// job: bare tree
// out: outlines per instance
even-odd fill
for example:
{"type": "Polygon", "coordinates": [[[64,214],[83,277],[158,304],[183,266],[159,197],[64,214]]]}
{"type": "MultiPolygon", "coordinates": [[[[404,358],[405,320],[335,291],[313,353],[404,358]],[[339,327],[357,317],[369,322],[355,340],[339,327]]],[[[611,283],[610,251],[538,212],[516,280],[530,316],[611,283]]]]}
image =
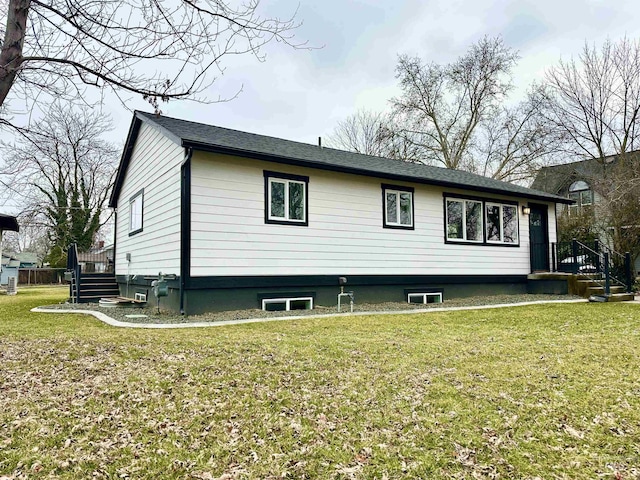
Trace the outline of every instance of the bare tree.
{"type": "Polygon", "coordinates": [[[599,204],[596,208],[596,220],[600,228],[600,236],[611,246],[619,252],[630,252],[634,261],[640,254],[640,155],[636,152],[620,154],[616,157],[615,161],[606,166],[606,174],[593,179],[593,188],[600,193],[599,204]]]}
{"type": "Polygon", "coordinates": [[[7,252],[19,253],[28,252],[36,254],[39,263],[42,262],[49,252],[51,245],[46,230],[42,227],[42,223],[36,218],[31,218],[30,215],[19,215],[18,220],[20,227],[20,232],[5,232],[4,237],[4,245],[7,252]]]}
{"type": "Polygon", "coordinates": [[[477,143],[471,151],[472,155],[470,164],[464,169],[500,180],[515,182],[524,182],[535,177],[539,168],[550,161],[551,155],[559,150],[555,136],[549,134],[548,125],[539,117],[539,110],[541,106],[541,99],[535,92],[531,92],[526,99],[514,107],[502,107],[480,125],[477,143]]]}
{"type": "Polygon", "coordinates": [[[61,259],[70,243],[77,243],[80,250],[87,250],[92,244],[99,229],[109,217],[104,211],[113,180],[118,156],[116,147],[101,139],[102,135],[112,129],[111,120],[101,115],[94,115],[88,109],[74,110],[54,105],[48,116],[34,124],[29,136],[20,137],[14,145],[4,145],[6,161],[4,184],[15,200],[19,200],[23,209],[22,215],[28,217],[32,225],[39,226],[48,233],[51,249],[50,255],[52,264],[61,259]]]}
{"type": "Polygon", "coordinates": [[[363,110],[359,110],[354,114],[339,122],[332,133],[328,138],[328,145],[333,147],[364,154],[369,155],[398,159],[410,162],[419,162],[421,151],[413,142],[407,141],[405,136],[400,134],[397,127],[391,115],[363,110]]]}
{"type": "Polygon", "coordinates": [[[640,253],[640,163],[637,150],[640,146],[640,41],[624,38],[616,42],[606,40],[600,48],[586,44],[578,57],[562,62],[548,70],[544,83],[538,87],[543,103],[542,116],[551,134],[556,137],[562,149],[571,159],[580,158],[595,159],[599,164],[598,176],[590,179],[591,188],[599,194],[599,201],[595,213],[595,221],[600,230],[600,237],[620,252],[629,251],[635,259],[640,253]]]}
{"type": "Polygon", "coordinates": [[[455,62],[449,65],[425,64],[418,58],[411,58],[405,55],[400,56],[396,71],[402,90],[402,95],[392,100],[394,111],[407,138],[412,138],[423,151],[428,163],[440,164],[446,168],[479,170],[472,151],[477,145],[477,128],[499,112],[499,107],[505,99],[511,87],[511,71],[517,60],[517,54],[504,44],[502,39],[485,37],[455,62]]]}
{"type": "Polygon", "coordinates": [[[586,44],[578,58],[560,62],[548,70],[545,83],[539,87],[545,99],[545,117],[554,133],[563,144],[566,152],[574,157],[602,159],[608,155],[629,152],[639,148],[640,123],[640,41],[624,38],[618,42],[605,41],[600,49],[586,44]]]}
{"type": "MultiPolygon", "coordinates": [[[[87,86],[141,95],[157,109],[162,101],[185,98],[203,100],[200,95],[223,71],[223,57],[250,53],[263,61],[262,46],[274,40],[295,47],[302,45],[293,42],[293,32],[298,26],[293,15],[290,19],[264,18],[259,14],[259,0],[251,0],[238,6],[224,0],[72,0],[5,0],[4,6],[0,5],[0,107],[4,106],[9,94],[31,101],[43,92],[60,99],[82,99],[87,86]]],[[[10,125],[6,107],[0,124],[10,125]]]]}

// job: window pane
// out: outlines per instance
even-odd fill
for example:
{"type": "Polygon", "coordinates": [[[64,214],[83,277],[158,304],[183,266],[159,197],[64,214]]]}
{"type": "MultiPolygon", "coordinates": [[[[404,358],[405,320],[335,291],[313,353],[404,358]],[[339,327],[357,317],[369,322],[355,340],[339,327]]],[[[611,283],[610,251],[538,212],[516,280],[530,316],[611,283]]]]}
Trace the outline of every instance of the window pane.
{"type": "Polygon", "coordinates": [[[579,192],[571,192],[573,193],[569,193],[569,199],[573,200],[577,202],[579,202],[580,194],[579,192]]]}
{"type": "Polygon", "coordinates": [[[138,195],[130,204],[130,231],[138,230],[142,228],[142,195],[138,195]]]}
{"type": "Polygon", "coordinates": [[[504,205],[503,208],[503,229],[504,237],[503,241],[506,243],[517,243],[518,239],[517,207],[504,205]]]}
{"type": "Polygon", "coordinates": [[[386,195],[386,203],[387,223],[398,223],[397,212],[397,193],[387,192],[386,195]]]}
{"type": "Polygon", "coordinates": [[[305,204],[304,197],[304,184],[296,182],[289,182],[289,219],[294,220],[304,220],[304,208],[305,204]]]}
{"type": "Polygon", "coordinates": [[[588,190],[580,192],[581,198],[581,202],[580,200],[581,205],[591,205],[593,202],[593,194],[591,190],[588,190]]]}
{"type": "Polygon", "coordinates": [[[482,240],[482,203],[473,201],[465,201],[466,209],[466,239],[472,241],[478,241],[482,240]]]}
{"type": "Polygon", "coordinates": [[[486,221],[487,241],[500,241],[500,207],[497,205],[486,205],[486,221]]]}
{"type": "Polygon", "coordinates": [[[271,181],[271,191],[270,216],[272,217],[285,218],[285,184],[281,182],[271,181]]]}
{"type": "Polygon", "coordinates": [[[447,200],[447,239],[463,239],[463,233],[462,202],[459,201],[447,200]]]}
{"type": "Polygon", "coordinates": [[[411,193],[400,193],[400,223],[403,225],[412,225],[411,198],[411,193]]]}

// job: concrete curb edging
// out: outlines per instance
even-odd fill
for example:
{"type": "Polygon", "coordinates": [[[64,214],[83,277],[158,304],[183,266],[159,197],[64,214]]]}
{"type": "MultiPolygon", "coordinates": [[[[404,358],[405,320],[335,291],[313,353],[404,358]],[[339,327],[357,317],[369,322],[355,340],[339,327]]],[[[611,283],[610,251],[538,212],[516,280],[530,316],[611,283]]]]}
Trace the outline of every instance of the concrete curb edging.
{"type": "Polygon", "coordinates": [[[113,327],[128,328],[168,329],[214,327],[219,326],[289,320],[312,319],[353,316],[386,315],[399,315],[442,312],[477,310],[548,304],[577,303],[588,303],[588,299],[577,299],[573,300],[547,300],[515,303],[478,306],[452,307],[391,311],[383,311],[306,315],[260,318],[222,321],[163,324],[124,322],[115,319],[102,312],[91,310],[57,309],[49,309],[35,306],[31,311],[37,313],[67,313],[92,315],[97,319],[113,327]]]}

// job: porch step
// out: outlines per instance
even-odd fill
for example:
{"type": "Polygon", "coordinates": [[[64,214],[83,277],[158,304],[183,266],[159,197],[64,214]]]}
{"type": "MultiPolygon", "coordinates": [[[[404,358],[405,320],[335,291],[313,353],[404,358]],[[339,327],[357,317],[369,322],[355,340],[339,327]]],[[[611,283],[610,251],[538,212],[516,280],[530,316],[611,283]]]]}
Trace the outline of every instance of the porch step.
{"type": "MultiPolygon", "coordinates": [[[[604,295],[605,291],[604,287],[599,285],[595,285],[593,286],[587,286],[585,292],[585,296],[598,295],[604,295]]],[[[619,286],[610,286],[610,294],[616,294],[625,293],[625,287],[619,286]]]]}
{"type": "Polygon", "coordinates": [[[609,296],[601,295],[593,295],[589,297],[589,301],[594,302],[615,302],[634,301],[634,293],[617,293],[609,296]]]}
{"type": "Polygon", "coordinates": [[[120,295],[119,289],[114,273],[88,273],[86,274],[82,274],[80,280],[79,303],[97,303],[102,298],[114,298],[120,295]]]}

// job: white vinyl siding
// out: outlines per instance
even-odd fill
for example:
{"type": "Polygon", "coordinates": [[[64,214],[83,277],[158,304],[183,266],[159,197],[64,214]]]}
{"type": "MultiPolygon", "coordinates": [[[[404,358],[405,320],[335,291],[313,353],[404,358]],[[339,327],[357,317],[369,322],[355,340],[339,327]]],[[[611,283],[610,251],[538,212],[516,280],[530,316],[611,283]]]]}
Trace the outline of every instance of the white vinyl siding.
{"type": "Polygon", "coordinates": [[[159,131],[149,125],[142,123],[132,154],[129,166],[118,200],[116,235],[116,247],[115,270],[117,275],[156,275],[160,273],[180,275],[180,165],[184,158],[184,149],[170,140],[159,131]],[[129,236],[132,220],[130,208],[137,206],[129,200],[144,188],[143,205],[142,232],[129,236]],[[131,257],[131,261],[127,262],[126,258],[127,252],[131,257]]]}
{"type": "MultiPolygon", "coordinates": [[[[265,224],[265,193],[264,170],[276,170],[276,164],[221,155],[194,152],[192,163],[191,246],[191,276],[310,275],[485,275],[524,275],[530,273],[529,248],[499,248],[489,245],[444,243],[443,188],[408,183],[405,187],[414,187],[414,230],[381,229],[381,214],[384,208],[379,179],[277,164],[277,170],[287,174],[309,176],[307,228],[293,228],[289,225],[265,224]]],[[[519,215],[520,238],[528,240],[528,217],[519,215]]],[[[515,198],[490,195],[487,199],[509,201],[515,198]]],[[[447,194],[469,194],[463,190],[447,189],[447,194]]],[[[550,210],[549,225],[556,223],[550,210]]]]}

